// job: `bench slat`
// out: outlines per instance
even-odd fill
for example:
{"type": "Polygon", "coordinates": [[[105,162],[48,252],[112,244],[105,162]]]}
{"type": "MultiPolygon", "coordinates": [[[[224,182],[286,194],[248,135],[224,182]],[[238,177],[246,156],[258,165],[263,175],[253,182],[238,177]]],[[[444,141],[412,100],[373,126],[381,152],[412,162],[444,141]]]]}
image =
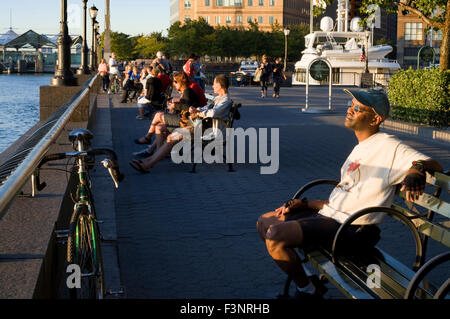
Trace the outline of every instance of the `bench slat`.
{"type": "Polygon", "coordinates": [[[435,172],[433,177],[427,173],[426,178],[427,176],[427,183],[428,183],[435,186],[440,187],[448,192],[450,191],[450,176],[443,174],[439,172],[435,172]]]}
{"type": "Polygon", "coordinates": [[[373,299],[373,296],[363,289],[339,269],[331,262],[332,261],[320,252],[321,251],[316,250],[311,252],[306,255],[311,264],[323,274],[325,275],[328,280],[344,294],[347,298],[354,299],[373,299]]]}
{"type": "MultiPolygon", "coordinates": [[[[433,211],[439,214],[448,218],[450,218],[450,203],[448,203],[428,194],[424,193],[423,195],[419,197],[420,198],[413,203],[415,204],[425,208],[433,211]]],[[[398,194],[402,199],[406,200],[406,193],[407,192],[403,191],[398,194]]]]}
{"type": "MultiPolygon", "coordinates": [[[[417,227],[418,231],[438,242],[439,242],[448,247],[450,247],[450,233],[448,229],[440,225],[433,223],[429,221],[424,218],[415,218],[411,220],[415,225],[417,227]]],[[[408,210],[396,204],[391,205],[395,209],[400,211],[406,215],[411,217],[416,216],[408,210]]]]}

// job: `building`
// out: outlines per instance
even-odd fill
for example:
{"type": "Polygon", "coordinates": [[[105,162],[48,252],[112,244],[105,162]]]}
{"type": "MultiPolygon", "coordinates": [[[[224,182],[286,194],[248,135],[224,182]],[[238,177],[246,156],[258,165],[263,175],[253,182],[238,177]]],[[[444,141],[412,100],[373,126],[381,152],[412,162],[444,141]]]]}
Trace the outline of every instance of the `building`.
{"type": "Polygon", "coordinates": [[[400,10],[398,16],[397,41],[397,58],[401,66],[406,69],[410,67],[417,68],[417,58],[420,48],[426,45],[433,47],[435,54],[435,63],[439,63],[440,49],[442,38],[442,31],[430,30],[430,32],[426,32],[427,26],[415,13],[408,13],[404,16],[400,10]]]}
{"type": "Polygon", "coordinates": [[[271,31],[271,25],[277,23],[283,26],[302,24],[309,24],[310,3],[309,0],[179,0],[177,1],[171,0],[170,5],[171,9],[170,16],[170,20],[171,24],[177,21],[183,22],[189,19],[194,20],[198,20],[201,16],[212,26],[244,27],[248,27],[250,21],[257,22],[260,29],[264,31],[271,31]],[[175,5],[178,1],[178,7],[175,5]]]}
{"type": "Polygon", "coordinates": [[[171,25],[176,22],[179,21],[179,14],[180,0],[170,0],[170,25],[171,25]]]}

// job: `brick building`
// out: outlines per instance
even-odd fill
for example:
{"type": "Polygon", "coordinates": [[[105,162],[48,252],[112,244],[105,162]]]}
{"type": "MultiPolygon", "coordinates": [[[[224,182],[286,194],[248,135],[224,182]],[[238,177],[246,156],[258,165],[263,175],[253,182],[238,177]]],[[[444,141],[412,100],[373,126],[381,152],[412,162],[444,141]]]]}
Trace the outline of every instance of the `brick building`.
{"type": "Polygon", "coordinates": [[[421,47],[426,45],[433,47],[436,56],[435,63],[439,63],[440,49],[442,38],[442,30],[438,31],[426,32],[427,25],[414,13],[409,13],[404,15],[399,11],[398,16],[397,39],[397,58],[400,64],[404,68],[411,66],[416,69],[417,65],[417,56],[421,47]]]}
{"type": "Polygon", "coordinates": [[[271,31],[271,24],[277,23],[283,26],[298,24],[309,24],[309,18],[310,4],[309,0],[179,0],[177,1],[171,0],[171,23],[178,21],[182,22],[188,19],[197,20],[202,17],[212,26],[248,27],[250,21],[257,22],[261,30],[267,31],[271,31]],[[178,7],[174,4],[178,1],[178,7]]]}

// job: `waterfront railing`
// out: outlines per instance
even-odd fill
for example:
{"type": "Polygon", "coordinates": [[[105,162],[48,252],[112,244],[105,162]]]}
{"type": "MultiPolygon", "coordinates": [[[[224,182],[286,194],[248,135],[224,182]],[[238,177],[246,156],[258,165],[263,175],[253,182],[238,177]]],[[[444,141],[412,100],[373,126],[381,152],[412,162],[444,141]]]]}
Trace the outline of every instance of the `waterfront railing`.
{"type": "Polygon", "coordinates": [[[75,111],[94,85],[97,75],[94,75],[83,85],[84,89],[82,89],[68,100],[65,104],[60,107],[46,120],[37,126],[30,135],[17,148],[11,155],[7,156],[6,160],[0,164],[0,219],[5,215],[10,205],[29,179],[31,178],[32,190],[32,196],[34,196],[36,187],[35,182],[34,175],[36,168],[51,146],[59,136],[75,111]]]}

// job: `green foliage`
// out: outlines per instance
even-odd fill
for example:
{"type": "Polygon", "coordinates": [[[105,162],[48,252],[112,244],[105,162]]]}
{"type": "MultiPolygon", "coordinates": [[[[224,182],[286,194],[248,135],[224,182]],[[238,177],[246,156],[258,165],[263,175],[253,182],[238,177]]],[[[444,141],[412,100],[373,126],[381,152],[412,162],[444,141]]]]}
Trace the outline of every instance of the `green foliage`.
{"type": "Polygon", "coordinates": [[[162,35],[162,33],[158,32],[154,32],[149,35],[145,36],[144,35],[140,36],[136,39],[136,44],[134,47],[133,53],[137,55],[140,58],[150,59],[155,57],[158,51],[164,51],[167,45],[167,41],[162,35]]]}
{"type": "Polygon", "coordinates": [[[390,80],[388,95],[391,105],[392,118],[417,123],[426,124],[434,126],[445,127],[449,126],[450,114],[450,70],[440,70],[436,68],[428,70],[416,70],[410,69],[397,72],[390,80]]]}
{"type": "Polygon", "coordinates": [[[131,60],[135,58],[134,49],[134,44],[135,40],[134,40],[128,35],[123,33],[117,32],[111,32],[111,50],[115,53],[118,60],[131,60]]]}

